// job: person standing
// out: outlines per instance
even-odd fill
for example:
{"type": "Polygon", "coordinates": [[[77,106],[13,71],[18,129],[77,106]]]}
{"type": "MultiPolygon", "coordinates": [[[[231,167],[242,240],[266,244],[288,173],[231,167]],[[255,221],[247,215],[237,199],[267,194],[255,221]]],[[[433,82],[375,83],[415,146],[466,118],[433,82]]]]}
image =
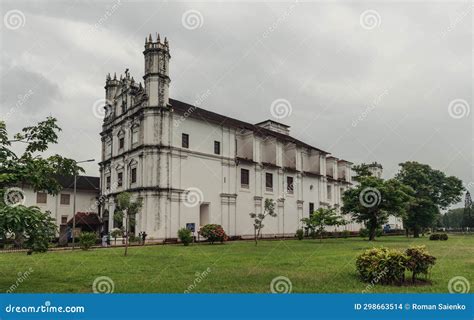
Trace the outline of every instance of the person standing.
{"type": "Polygon", "coordinates": [[[142,237],[142,245],[145,245],[145,241],[147,236],[146,232],[143,231],[141,235],[142,237]]]}

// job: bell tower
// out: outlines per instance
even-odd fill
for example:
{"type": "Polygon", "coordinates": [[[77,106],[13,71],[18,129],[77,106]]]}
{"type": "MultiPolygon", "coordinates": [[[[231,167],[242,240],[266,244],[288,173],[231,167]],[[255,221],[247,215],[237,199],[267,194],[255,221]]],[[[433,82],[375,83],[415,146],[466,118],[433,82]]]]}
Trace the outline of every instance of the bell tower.
{"type": "Polygon", "coordinates": [[[170,57],[169,50],[169,45],[167,39],[165,38],[163,43],[161,43],[159,34],[157,34],[156,41],[153,41],[151,34],[145,40],[145,49],[143,53],[145,61],[145,70],[144,75],[145,91],[148,97],[149,106],[164,107],[169,106],[169,86],[170,82],[169,73],[169,61],[170,57]]]}

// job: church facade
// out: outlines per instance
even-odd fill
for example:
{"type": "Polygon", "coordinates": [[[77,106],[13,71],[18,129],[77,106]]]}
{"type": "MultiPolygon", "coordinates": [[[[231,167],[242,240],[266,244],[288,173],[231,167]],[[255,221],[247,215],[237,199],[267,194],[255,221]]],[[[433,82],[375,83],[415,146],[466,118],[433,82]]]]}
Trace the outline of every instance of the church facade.
{"type": "MultiPolygon", "coordinates": [[[[342,204],[341,194],[352,185],[351,162],[334,157],[327,152],[292,137],[288,126],[271,120],[253,124],[231,118],[170,98],[169,93],[170,80],[169,71],[170,51],[168,41],[150,37],[145,40],[144,58],[145,66],[143,85],[133,79],[127,71],[124,76],[107,76],[105,88],[107,105],[101,134],[102,146],[102,160],[100,164],[101,194],[104,200],[101,210],[108,231],[117,226],[112,216],[116,208],[115,197],[118,193],[125,191],[142,198],[143,206],[136,219],[135,234],[143,230],[153,239],[176,238],[178,229],[194,224],[196,231],[203,225],[213,223],[222,225],[228,236],[253,236],[253,220],[249,217],[250,212],[261,213],[266,198],[274,199],[277,216],[265,219],[263,232],[265,236],[293,236],[296,230],[302,226],[301,219],[320,207],[335,207],[339,209],[342,204]]],[[[357,231],[361,226],[353,223],[344,227],[349,230],[357,231]]]]}

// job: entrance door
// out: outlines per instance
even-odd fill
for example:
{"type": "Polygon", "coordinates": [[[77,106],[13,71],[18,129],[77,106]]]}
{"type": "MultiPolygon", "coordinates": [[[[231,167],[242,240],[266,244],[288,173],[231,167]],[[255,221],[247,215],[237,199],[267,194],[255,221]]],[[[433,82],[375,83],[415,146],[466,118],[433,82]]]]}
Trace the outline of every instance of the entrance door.
{"type": "Polygon", "coordinates": [[[200,210],[199,225],[202,226],[209,224],[209,203],[204,203],[200,205],[200,210]]]}

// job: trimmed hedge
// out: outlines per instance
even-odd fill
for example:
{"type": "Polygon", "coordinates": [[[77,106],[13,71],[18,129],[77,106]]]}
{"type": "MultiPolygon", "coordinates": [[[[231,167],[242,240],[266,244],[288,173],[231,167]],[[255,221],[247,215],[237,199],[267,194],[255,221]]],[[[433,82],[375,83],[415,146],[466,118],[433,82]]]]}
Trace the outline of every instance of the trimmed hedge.
{"type": "Polygon", "coordinates": [[[448,235],[445,233],[435,233],[430,235],[429,240],[440,240],[444,241],[448,240],[448,235]]]}
{"type": "Polygon", "coordinates": [[[359,276],[364,282],[387,284],[397,284],[401,285],[405,280],[405,271],[410,271],[412,274],[412,281],[414,284],[417,274],[423,274],[427,277],[431,268],[435,264],[436,258],[428,254],[424,246],[419,246],[415,247],[411,247],[402,252],[396,249],[378,248],[367,249],[358,256],[356,260],[356,269],[359,276]]]}

